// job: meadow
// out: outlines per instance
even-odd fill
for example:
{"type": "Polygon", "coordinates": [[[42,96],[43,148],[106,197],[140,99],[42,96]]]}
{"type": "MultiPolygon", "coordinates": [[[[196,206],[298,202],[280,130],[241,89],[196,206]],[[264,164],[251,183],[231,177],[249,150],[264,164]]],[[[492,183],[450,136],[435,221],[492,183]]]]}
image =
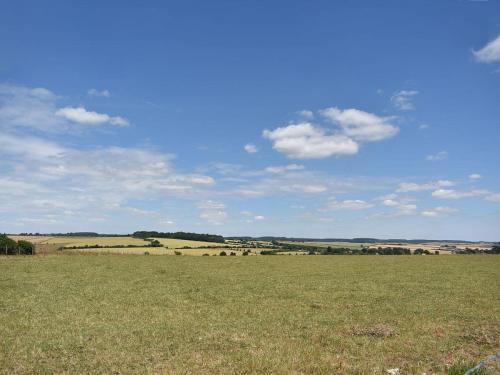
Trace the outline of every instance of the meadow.
{"type": "MultiPolygon", "coordinates": [[[[245,374],[250,373],[385,374],[388,369],[400,368],[401,374],[460,374],[484,357],[500,349],[500,257],[488,255],[452,256],[332,256],[168,257],[104,255],[63,255],[0,257],[0,373],[156,373],[245,374]]],[[[484,372],[491,374],[499,372],[498,366],[484,372]]]]}

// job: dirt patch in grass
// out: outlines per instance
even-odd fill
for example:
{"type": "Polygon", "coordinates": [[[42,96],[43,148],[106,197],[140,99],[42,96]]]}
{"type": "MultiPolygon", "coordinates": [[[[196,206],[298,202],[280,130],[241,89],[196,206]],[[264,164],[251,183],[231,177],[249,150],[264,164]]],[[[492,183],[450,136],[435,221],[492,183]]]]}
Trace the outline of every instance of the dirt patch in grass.
{"type": "Polygon", "coordinates": [[[349,335],[354,336],[376,337],[379,338],[388,338],[393,336],[396,334],[395,329],[388,325],[384,324],[378,324],[371,326],[353,326],[349,331],[349,335]]]}

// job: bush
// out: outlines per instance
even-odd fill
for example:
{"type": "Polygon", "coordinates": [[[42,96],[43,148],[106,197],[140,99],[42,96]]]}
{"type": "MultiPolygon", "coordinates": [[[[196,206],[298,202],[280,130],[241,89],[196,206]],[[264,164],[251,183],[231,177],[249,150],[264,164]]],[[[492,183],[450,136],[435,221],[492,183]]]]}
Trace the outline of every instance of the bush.
{"type": "Polygon", "coordinates": [[[33,255],[35,252],[35,248],[34,244],[28,241],[21,240],[17,242],[13,240],[5,235],[0,235],[0,255],[15,255],[19,254],[28,255],[33,255]]]}
{"type": "Polygon", "coordinates": [[[236,256],[236,253],[235,252],[231,252],[230,255],[231,256],[236,256]]]}
{"type": "Polygon", "coordinates": [[[179,256],[183,254],[182,253],[178,251],[174,251],[174,254],[179,256]]]}
{"type": "Polygon", "coordinates": [[[5,235],[0,235],[0,254],[5,255],[17,254],[17,248],[18,246],[16,242],[10,238],[5,235]]]}
{"type": "Polygon", "coordinates": [[[249,254],[249,252],[247,251],[245,251],[241,254],[244,256],[248,256],[249,254]]]}
{"type": "Polygon", "coordinates": [[[209,256],[209,254],[205,253],[201,256],[209,256]]]}
{"type": "Polygon", "coordinates": [[[19,240],[18,242],[19,250],[20,254],[31,255],[33,255],[35,252],[35,248],[34,244],[28,241],[23,240],[19,240]]]}
{"type": "Polygon", "coordinates": [[[227,253],[225,251],[221,251],[219,254],[219,256],[227,256],[227,253]]]}

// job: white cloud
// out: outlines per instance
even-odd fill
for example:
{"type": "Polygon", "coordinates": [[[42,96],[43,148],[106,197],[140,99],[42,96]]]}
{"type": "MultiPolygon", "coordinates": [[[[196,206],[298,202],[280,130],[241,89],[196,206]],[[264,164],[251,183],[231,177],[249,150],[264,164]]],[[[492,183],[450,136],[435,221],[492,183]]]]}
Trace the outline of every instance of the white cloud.
{"type": "Polygon", "coordinates": [[[338,201],[334,199],[329,201],[325,209],[323,210],[362,210],[370,208],[374,206],[374,205],[370,203],[363,200],[348,200],[338,201]]]}
{"type": "Polygon", "coordinates": [[[44,88],[32,88],[20,86],[4,84],[0,84],[0,128],[12,130],[14,129],[27,128],[51,132],[60,132],[71,131],[74,123],[83,124],[95,124],[108,123],[118,126],[125,126],[129,124],[128,120],[119,116],[112,116],[105,114],[89,111],[81,107],[73,107],[57,108],[57,102],[60,98],[50,91],[44,88]]]}
{"type": "Polygon", "coordinates": [[[488,192],[484,190],[459,191],[451,189],[438,189],[431,193],[433,197],[444,199],[459,199],[463,198],[481,196],[487,194],[488,192]]]}
{"type": "Polygon", "coordinates": [[[348,137],[341,135],[328,135],[324,129],[314,126],[310,123],[300,123],[278,128],[271,130],[264,130],[263,136],[273,142],[274,149],[290,158],[301,159],[314,159],[323,158],[336,155],[346,155],[358,153],[358,144],[348,137]]]}
{"type": "Polygon", "coordinates": [[[200,214],[200,218],[206,221],[210,224],[216,225],[220,225],[224,223],[228,216],[225,210],[226,205],[220,202],[211,200],[207,200],[199,203],[198,207],[201,211],[200,214]]]}
{"type": "Polygon", "coordinates": [[[477,51],[473,51],[473,54],[476,60],[477,61],[483,63],[491,63],[500,61],[500,35],[493,40],[484,46],[484,47],[477,51]]]}
{"type": "Polygon", "coordinates": [[[314,117],[314,113],[312,111],[308,110],[302,110],[298,112],[297,112],[300,116],[307,120],[312,120],[314,117]]]}
{"type": "Polygon", "coordinates": [[[54,116],[56,109],[56,105],[57,96],[47,89],[41,88],[33,88],[4,84],[0,84],[0,128],[6,128],[10,129],[21,128],[31,128],[39,130],[54,131],[61,130],[65,125],[63,120],[54,116]]]}
{"type": "Polygon", "coordinates": [[[426,156],[426,160],[431,161],[439,161],[444,160],[448,158],[448,152],[446,151],[441,151],[436,154],[426,156]]]}
{"type": "Polygon", "coordinates": [[[467,177],[471,180],[478,180],[482,178],[483,177],[479,174],[476,173],[472,174],[471,174],[467,177]]]}
{"type": "Polygon", "coordinates": [[[244,150],[248,153],[257,153],[258,151],[257,147],[253,144],[248,144],[244,145],[244,150]]]}
{"type": "Polygon", "coordinates": [[[491,194],[486,197],[486,200],[493,202],[500,202],[500,193],[493,193],[495,194],[491,194]]]}
{"type": "Polygon", "coordinates": [[[294,184],[289,187],[283,187],[282,191],[283,190],[295,191],[313,194],[326,192],[328,190],[326,186],[317,184],[294,184]]]}
{"type": "Polygon", "coordinates": [[[396,191],[399,192],[416,192],[420,191],[431,190],[443,187],[448,187],[456,185],[453,181],[447,180],[439,180],[437,181],[423,184],[411,183],[405,183],[407,182],[400,183],[396,191]]]}
{"type": "Polygon", "coordinates": [[[418,128],[421,130],[424,130],[430,128],[430,127],[429,125],[424,123],[425,124],[420,124],[418,128]]]}
{"type": "Polygon", "coordinates": [[[419,92],[415,90],[403,90],[396,92],[390,99],[392,103],[397,109],[402,110],[412,110],[414,109],[414,105],[412,101],[413,97],[417,95],[419,92]]]}
{"type": "Polygon", "coordinates": [[[275,174],[279,174],[284,173],[290,171],[296,171],[305,169],[306,168],[302,165],[294,164],[288,164],[290,165],[282,166],[270,166],[266,168],[265,169],[266,172],[275,174]]]}
{"type": "Polygon", "coordinates": [[[399,206],[399,202],[395,200],[391,199],[386,199],[382,201],[382,204],[386,206],[392,207],[397,206],[399,206]]]}
{"type": "Polygon", "coordinates": [[[380,117],[374,114],[351,108],[351,109],[342,110],[336,107],[332,107],[320,111],[320,114],[334,123],[338,124],[345,135],[359,141],[378,141],[392,137],[398,133],[399,129],[390,123],[391,117],[380,117]]]}
{"type": "Polygon", "coordinates": [[[129,121],[119,116],[110,116],[106,114],[89,111],[82,107],[66,107],[60,109],[55,112],[56,116],[64,118],[70,121],[82,124],[99,125],[99,124],[108,123],[118,126],[125,126],[129,125],[129,121]]]}
{"type": "Polygon", "coordinates": [[[94,88],[93,88],[89,90],[88,89],[87,95],[93,97],[104,97],[109,98],[111,95],[110,91],[106,89],[100,91],[94,88]]]}
{"type": "Polygon", "coordinates": [[[36,219],[48,213],[65,223],[77,218],[80,222],[121,212],[127,215],[167,222],[169,219],[154,211],[131,208],[127,202],[136,201],[157,202],[173,196],[180,199],[194,199],[208,193],[207,189],[215,184],[213,177],[197,174],[182,174],[175,171],[171,164],[172,157],[167,154],[144,148],[107,147],[80,149],[64,146],[35,137],[10,133],[0,134],[0,191],[0,211],[13,213],[22,212],[24,217],[36,219]]]}
{"type": "Polygon", "coordinates": [[[254,220],[259,221],[265,220],[265,217],[261,215],[256,215],[255,217],[254,215],[254,220]]]}
{"type": "Polygon", "coordinates": [[[422,215],[428,217],[438,217],[445,216],[451,214],[452,214],[458,211],[457,209],[450,207],[442,206],[438,206],[431,209],[425,210],[421,212],[422,215]]]}

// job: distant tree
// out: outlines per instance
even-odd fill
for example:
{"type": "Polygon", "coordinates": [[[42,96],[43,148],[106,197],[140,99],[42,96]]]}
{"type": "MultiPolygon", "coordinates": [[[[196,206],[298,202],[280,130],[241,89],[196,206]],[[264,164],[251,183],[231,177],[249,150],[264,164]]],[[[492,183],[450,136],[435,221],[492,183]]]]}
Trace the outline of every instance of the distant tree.
{"type": "Polygon", "coordinates": [[[219,256],[227,256],[227,253],[225,251],[221,251],[219,254],[219,256]]]}

